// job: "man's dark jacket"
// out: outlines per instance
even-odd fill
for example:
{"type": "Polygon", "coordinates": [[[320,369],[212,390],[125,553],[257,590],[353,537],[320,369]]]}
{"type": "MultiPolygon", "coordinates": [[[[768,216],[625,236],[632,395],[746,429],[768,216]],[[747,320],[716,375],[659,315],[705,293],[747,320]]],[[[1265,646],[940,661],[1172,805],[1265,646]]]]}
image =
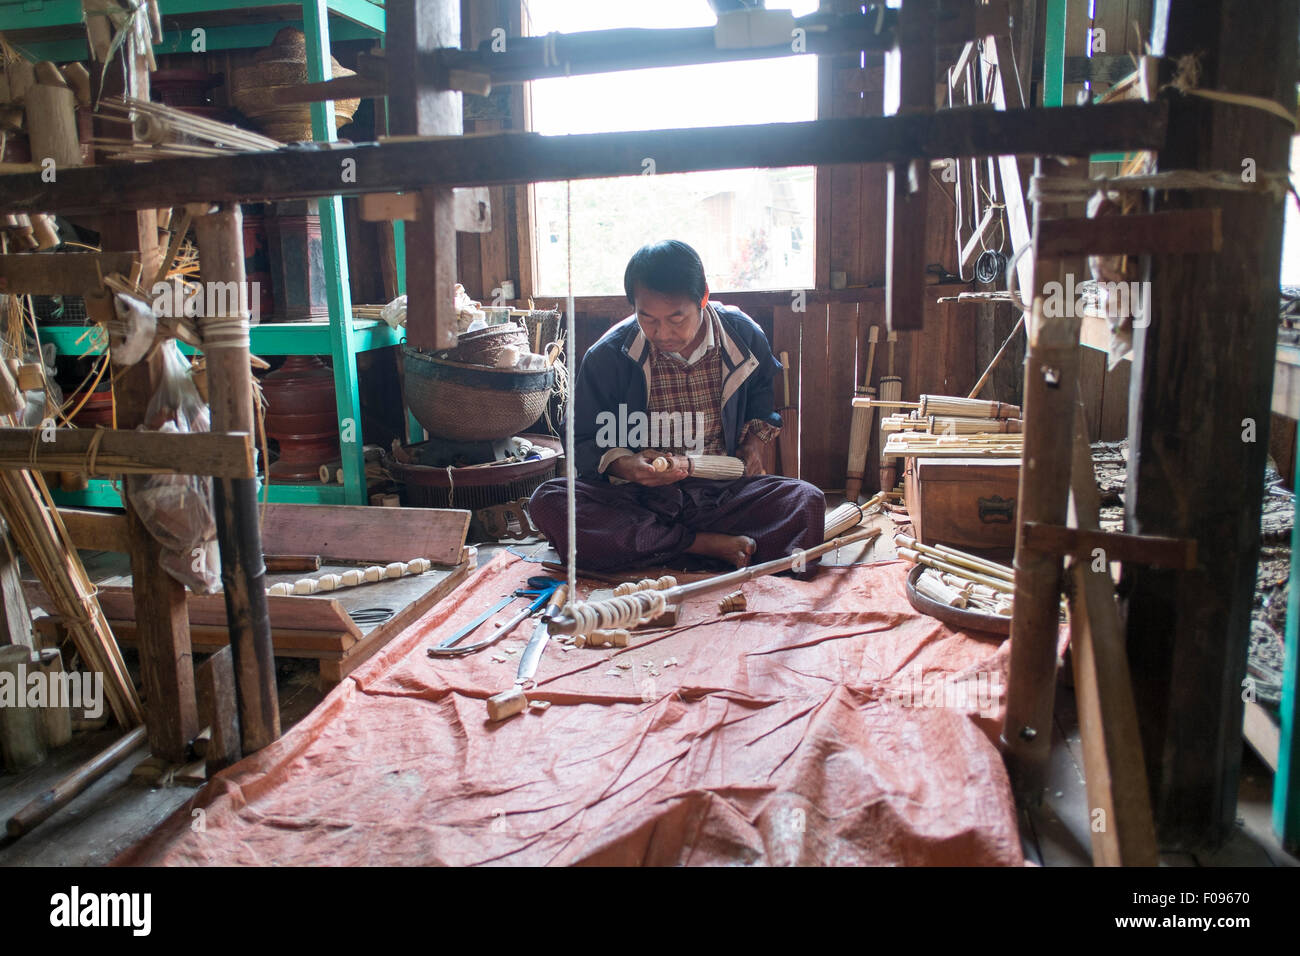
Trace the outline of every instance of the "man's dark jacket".
{"type": "MultiPolygon", "coordinates": [[[[649,389],[651,346],[633,315],[614,326],[588,350],[581,363],[574,392],[576,467],[579,477],[590,480],[607,480],[599,471],[600,460],[610,448],[597,446],[598,415],[605,410],[618,420],[620,404],[625,406],[625,414],[647,413],[649,389]]],[[[727,453],[734,455],[744,423],[754,419],[780,427],[781,420],[774,410],[773,377],[780,367],[761,328],[746,314],[731,306],[709,304],[719,318],[723,335],[715,344],[721,348],[723,368],[722,424],[727,453]]]]}

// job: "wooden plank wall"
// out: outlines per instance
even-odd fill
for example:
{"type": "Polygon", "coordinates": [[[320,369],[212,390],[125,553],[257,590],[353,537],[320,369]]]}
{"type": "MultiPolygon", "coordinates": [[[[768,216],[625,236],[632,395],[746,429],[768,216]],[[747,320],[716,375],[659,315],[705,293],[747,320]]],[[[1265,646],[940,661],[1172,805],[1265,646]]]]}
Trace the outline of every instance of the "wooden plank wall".
{"type": "MultiPolygon", "coordinates": [[[[876,324],[881,330],[873,382],[886,372],[887,352],[884,333],[884,306],[883,301],[812,306],[802,313],[783,306],[774,310],[773,350],[790,352],[792,397],[798,395],[802,478],[828,491],[843,490],[847,466],[847,447],[852,415],[850,400],[865,368],[869,327],[876,324]]],[[[903,400],[916,401],[921,393],[966,394],[979,376],[971,341],[974,310],[934,302],[927,307],[923,331],[899,333],[894,366],[903,381],[903,400]]],[[[878,434],[874,436],[864,479],[864,492],[877,490],[878,434]]]]}

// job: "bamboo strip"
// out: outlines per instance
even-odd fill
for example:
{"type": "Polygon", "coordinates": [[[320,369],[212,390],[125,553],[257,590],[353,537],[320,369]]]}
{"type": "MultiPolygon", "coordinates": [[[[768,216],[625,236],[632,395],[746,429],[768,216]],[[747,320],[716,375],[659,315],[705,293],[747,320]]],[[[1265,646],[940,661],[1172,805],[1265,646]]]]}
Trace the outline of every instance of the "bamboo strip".
{"type": "Polygon", "coordinates": [[[897,533],[894,538],[896,546],[907,548],[932,555],[937,558],[1010,582],[1014,580],[1014,570],[1005,565],[987,560],[944,545],[925,545],[912,536],[897,533]]]}
{"type": "Polygon", "coordinates": [[[117,721],[126,729],[143,722],[142,706],[113,635],[73,543],[57,513],[44,480],[38,472],[0,472],[0,507],[15,541],[50,597],[54,612],[64,620],[79,654],[89,669],[103,674],[109,706],[117,721]]]}
{"type": "Polygon", "coordinates": [[[904,548],[898,548],[899,557],[914,564],[920,564],[932,569],[942,571],[986,585],[1006,594],[1014,594],[1014,585],[1009,582],[994,578],[988,577],[912,549],[904,548]]]}

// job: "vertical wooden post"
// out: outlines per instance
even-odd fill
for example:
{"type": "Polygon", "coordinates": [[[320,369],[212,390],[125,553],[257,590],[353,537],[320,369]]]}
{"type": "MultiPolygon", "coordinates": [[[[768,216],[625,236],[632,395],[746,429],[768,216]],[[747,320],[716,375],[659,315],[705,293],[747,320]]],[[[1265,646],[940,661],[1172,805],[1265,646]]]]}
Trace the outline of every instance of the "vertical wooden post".
{"type": "MultiPolygon", "coordinates": [[[[925,265],[927,200],[930,183],[928,158],[889,165],[887,183],[886,320],[889,331],[922,329],[925,300],[924,269],[925,265]]],[[[886,54],[884,111],[886,115],[913,112],[930,112],[934,109],[936,60],[935,43],[936,0],[905,0],[898,15],[896,47],[886,54]]]]}
{"type": "MultiPolygon", "coordinates": [[[[280,734],[274,662],[265,589],[265,570],[257,508],[256,479],[214,479],[214,503],[244,753],[251,753],[273,742],[280,734]]],[[[205,313],[199,323],[207,362],[212,431],[254,432],[241,214],[238,204],[219,208],[193,207],[204,287],[205,313]]]]}
{"type": "MultiPolygon", "coordinates": [[[[1073,556],[1068,564],[1073,587],[1068,598],[1075,694],[1078,710],[1093,857],[1095,866],[1157,866],[1159,861],[1133,692],[1123,641],[1123,633],[1109,563],[1103,554],[1100,567],[1094,567],[1092,556],[1073,556]]],[[[1086,530],[1099,530],[1099,498],[1088,436],[1088,424],[1082,400],[1077,398],[1072,451],[1071,502],[1076,527],[1086,530]]]]}
{"type": "MultiPolygon", "coordinates": [[[[1017,545],[1015,555],[1015,606],[1011,629],[1011,655],[1002,739],[1007,761],[1023,798],[1038,799],[1050,748],[1056,674],[1063,564],[1061,556],[1022,547],[1025,522],[1064,525],[1067,513],[1078,363],[1080,321],[1072,301],[1057,293],[1054,299],[1046,298],[1045,285],[1063,275],[1062,261],[1039,260],[1034,249],[1037,288],[1033,299],[1024,376],[1024,450],[1017,503],[1017,545]]],[[[1067,174],[1052,161],[1040,161],[1039,169],[1057,175],[1067,174]]],[[[1074,165],[1074,176],[1086,173],[1086,164],[1074,165]]],[[[1035,204],[1035,218],[1042,218],[1040,204],[1035,204]]]]}
{"type": "MultiPolygon", "coordinates": [[[[160,564],[161,548],[144,527],[129,503],[125,501],[135,607],[149,609],[138,618],[138,639],[148,741],[153,755],[178,764],[186,759],[189,745],[198,731],[189,625],[185,587],[165,573],[160,564]]],[[[163,252],[159,247],[156,211],[146,210],[135,213],[108,214],[100,217],[100,246],[104,252],[130,252],[138,254],[143,276],[156,276],[163,252]]],[[[143,424],[148,405],[161,379],[161,353],[114,374],[117,427],[131,430],[143,424]]],[[[144,56],[137,54],[128,61],[129,86],[121,68],[111,68],[105,73],[104,95],[121,95],[126,88],[147,100],[150,79],[144,56]]],[[[97,117],[94,134],[105,137],[121,137],[122,126],[97,117]]]]}
{"type": "MultiPolygon", "coordinates": [[[[387,7],[387,57],[389,65],[389,125],[393,135],[460,135],[463,131],[462,94],[428,85],[418,64],[433,50],[460,46],[460,0],[390,0],[387,7]]],[[[420,192],[419,219],[405,224],[406,293],[408,297],[407,341],[412,347],[429,350],[453,347],[456,341],[453,287],[456,281],[456,237],[451,189],[435,188],[420,192]]]]}
{"type": "MultiPolygon", "coordinates": [[[[1277,331],[1277,294],[1285,200],[1252,193],[1217,191],[1172,191],[1155,194],[1154,210],[1220,208],[1223,232],[1235,238],[1216,254],[1151,257],[1150,324],[1136,330],[1130,398],[1130,450],[1126,495],[1126,531],[1193,538],[1213,562],[1188,572],[1126,566],[1128,647],[1158,834],[1162,848],[1194,848],[1219,843],[1233,829],[1239,778],[1249,625],[1257,566],[1261,501],[1277,331]]],[[[1197,58],[1200,88],[1266,98],[1294,111],[1298,0],[1208,0],[1195,4],[1158,2],[1151,45],[1168,70],[1184,55],[1197,58]]],[[[1167,142],[1158,159],[1161,170],[1200,169],[1259,179],[1287,173],[1292,126],[1260,109],[1171,92],[1167,142]]]]}

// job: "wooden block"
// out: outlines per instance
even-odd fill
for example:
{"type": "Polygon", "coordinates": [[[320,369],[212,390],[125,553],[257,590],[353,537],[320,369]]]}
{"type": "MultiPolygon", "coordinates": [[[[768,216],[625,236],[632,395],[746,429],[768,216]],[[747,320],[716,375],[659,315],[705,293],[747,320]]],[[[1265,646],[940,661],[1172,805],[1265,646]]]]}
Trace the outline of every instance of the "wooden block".
{"type": "Polygon", "coordinates": [[[1088,255],[1199,254],[1220,252],[1223,243],[1221,210],[1203,208],[1094,218],[1044,219],[1040,222],[1036,250],[1040,259],[1065,258],[1088,255]]]}
{"type": "Polygon", "coordinates": [[[390,193],[371,193],[360,196],[360,218],[365,221],[377,221],[414,220],[418,213],[419,193],[394,194],[390,193]]]}
{"type": "MultiPolygon", "coordinates": [[[[0,750],[5,768],[12,773],[22,772],[43,762],[46,756],[46,749],[43,742],[44,730],[40,709],[26,706],[0,706],[0,750]]],[[[25,645],[0,646],[0,673],[8,677],[7,682],[20,693],[26,693],[26,676],[37,671],[40,665],[35,661],[31,648],[25,645]]]]}
{"type": "Polygon", "coordinates": [[[680,612],[680,604],[671,604],[666,606],[661,614],[645,623],[637,625],[633,630],[644,630],[656,628],[676,627],[680,612]]]}
{"type": "MultiPolygon", "coordinates": [[[[488,187],[457,187],[452,190],[455,231],[470,233],[484,233],[492,231],[490,192],[488,187]]],[[[410,192],[406,193],[368,193],[360,196],[360,218],[366,221],[376,221],[415,220],[419,213],[420,193],[410,192]]]]}
{"type": "Polygon", "coordinates": [[[203,760],[198,760],[182,766],[174,772],[173,779],[177,784],[200,786],[207,781],[208,774],[203,760]]]}
{"type": "Polygon", "coordinates": [[[1197,567],[1197,543],[1195,539],[1140,535],[1057,526],[1035,522],[1025,522],[1022,544],[1026,549],[1062,555],[1074,555],[1077,559],[1091,561],[1095,549],[1102,549],[1107,562],[1114,561],[1131,562],[1153,567],[1189,570],[1197,567]]]}
{"type": "Polygon", "coordinates": [[[59,508],[59,515],[75,546],[87,550],[101,550],[128,553],[130,549],[126,521],[124,514],[79,509],[59,508]]]}
{"type": "Polygon", "coordinates": [[[21,254],[0,255],[0,291],[16,294],[46,295],[81,294],[100,288],[101,277],[116,272],[122,274],[128,273],[136,257],[129,253],[61,253],[56,256],[36,256],[21,254]]]}
{"type": "Polygon", "coordinates": [[[44,675],[47,683],[47,699],[45,705],[40,711],[43,725],[45,742],[48,747],[53,748],[61,747],[69,742],[72,736],[71,709],[66,700],[56,703],[53,697],[55,686],[66,686],[62,675],[64,671],[61,651],[56,648],[41,650],[38,656],[40,672],[44,675]]]}
{"type": "Polygon", "coordinates": [[[195,678],[199,724],[211,729],[211,740],[205,748],[208,773],[214,773],[237,761],[242,754],[238,712],[236,705],[233,660],[230,647],[226,647],[211,656],[195,670],[195,678]]]}
{"type": "Polygon", "coordinates": [[[437,565],[452,566],[460,564],[471,513],[465,510],[404,508],[390,509],[362,506],[333,506],[276,504],[266,505],[263,529],[264,548],[268,553],[289,554],[318,554],[326,561],[389,563],[423,557],[437,565]]]}

